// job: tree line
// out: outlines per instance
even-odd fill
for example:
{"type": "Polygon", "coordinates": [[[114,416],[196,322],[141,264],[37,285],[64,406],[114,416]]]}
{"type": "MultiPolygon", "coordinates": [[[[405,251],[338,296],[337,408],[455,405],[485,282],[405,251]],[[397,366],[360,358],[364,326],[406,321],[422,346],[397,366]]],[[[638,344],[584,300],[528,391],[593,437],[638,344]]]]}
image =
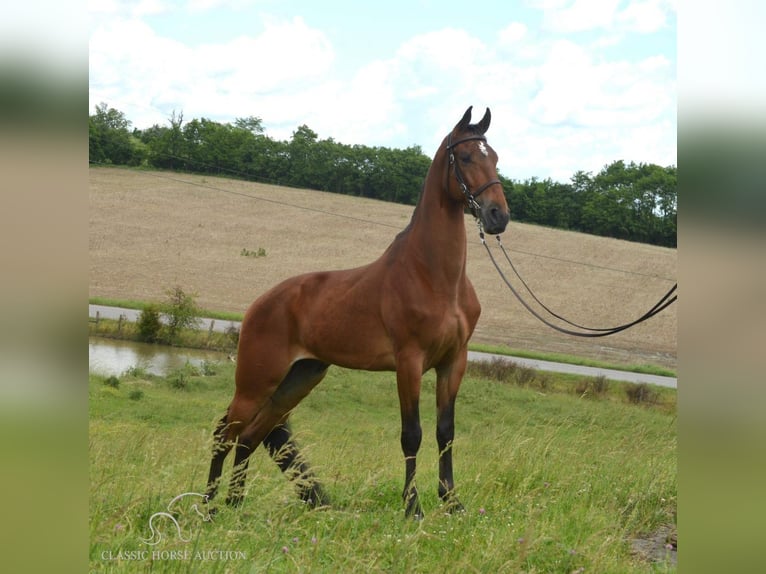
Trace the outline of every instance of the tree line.
{"type": "MultiPolygon", "coordinates": [[[[276,140],[265,134],[262,120],[254,116],[238,118],[232,123],[222,123],[203,118],[184,122],[183,113],[172,112],[167,125],[156,124],[146,129],[130,129],[131,123],[123,113],[102,102],[89,117],[89,155],[91,163],[148,167],[219,175],[365,197],[412,205],[416,204],[431,161],[418,145],[402,149],[343,144],[331,138],[322,139],[306,125],[298,126],[289,141],[276,140]]],[[[676,247],[677,195],[677,168],[616,160],[595,174],[578,170],[567,183],[535,178],[517,182],[499,174],[514,220],[627,240],[676,247]]]]}

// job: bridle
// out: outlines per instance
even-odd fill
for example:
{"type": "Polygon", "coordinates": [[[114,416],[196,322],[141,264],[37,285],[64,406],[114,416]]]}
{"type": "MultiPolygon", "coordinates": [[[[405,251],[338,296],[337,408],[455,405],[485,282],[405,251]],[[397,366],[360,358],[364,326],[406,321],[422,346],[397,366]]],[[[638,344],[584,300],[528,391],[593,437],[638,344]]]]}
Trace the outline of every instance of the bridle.
{"type": "Polygon", "coordinates": [[[564,328],[549,321],[529,305],[510,282],[495,259],[485,239],[483,227],[479,214],[480,206],[476,200],[478,196],[491,186],[497,184],[503,185],[498,178],[488,181],[472,193],[466,184],[454,155],[453,149],[458,145],[467,141],[475,140],[486,142],[486,138],[482,135],[468,136],[453,142],[451,132],[448,137],[446,149],[449,153],[448,175],[450,166],[454,167],[455,177],[461,188],[471,212],[478,224],[480,239],[497,271],[501,278],[524,307],[534,316],[543,323],[559,332],[580,337],[601,337],[616,334],[642,322],[656,315],[676,301],[678,296],[673,294],[677,288],[677,283],[648,311],[636,319],[627,323],[613,327],[601,328],[586,327],[573,322],[555,313],[541,302],[532,291],[516,269],[503,245],[499,235],[495,237],[511,268],[535,301],[549,314],[575,328],[574,329],[564,328]]]}
{"type": "Polygon", "coordinates": [[[449,153],[449,163],[447,169],[449,173],[449,166],[453,166],[455,177],[462,190],[464,196],[473,216],[478,220],[480,207],[476,199],[480,194],[493,185],[498,184],[503,185],[499,179],[494,179],[487,182],[472,193],[465,182],[458,164],[455,160],[453,149],[458,145],[467,141],[476,140],[487,142],[486,137],[482,135],[467,136],[452,143],[452,133],[449,133],[446,149],[449,153]]]}

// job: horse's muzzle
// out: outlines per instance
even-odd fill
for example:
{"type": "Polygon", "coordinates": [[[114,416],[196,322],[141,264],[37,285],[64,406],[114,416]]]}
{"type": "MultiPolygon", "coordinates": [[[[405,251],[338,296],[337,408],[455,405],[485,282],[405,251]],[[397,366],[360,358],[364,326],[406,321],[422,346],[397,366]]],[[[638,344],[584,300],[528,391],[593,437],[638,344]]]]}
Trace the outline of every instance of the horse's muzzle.
{"type": "Polygon", "coordinates": [[[510,215],[507,209],[494,202],[481,207],[480,214],[480,218],[485,232],[492,235],[501,234],[505,229],[510,219],[510,215]]]}

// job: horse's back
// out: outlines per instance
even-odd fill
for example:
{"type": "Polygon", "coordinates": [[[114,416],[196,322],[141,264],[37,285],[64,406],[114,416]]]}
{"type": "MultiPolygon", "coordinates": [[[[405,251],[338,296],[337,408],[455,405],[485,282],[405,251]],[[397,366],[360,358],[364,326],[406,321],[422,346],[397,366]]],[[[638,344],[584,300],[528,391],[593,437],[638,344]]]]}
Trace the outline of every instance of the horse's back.
{"type": "Polygon", "coordinates": [[[381,315],[381,293],[383,278],[373,265],[353,269],[307,273],[287,279],[266,292],[253,303],[245,314],[240,337],[240,352],[262,354],[261,348],[279,346],[292,361],[302,358],[314,358],[330,364],[370,370],[386,370],[395,368],[393,348],[381,315]]]}

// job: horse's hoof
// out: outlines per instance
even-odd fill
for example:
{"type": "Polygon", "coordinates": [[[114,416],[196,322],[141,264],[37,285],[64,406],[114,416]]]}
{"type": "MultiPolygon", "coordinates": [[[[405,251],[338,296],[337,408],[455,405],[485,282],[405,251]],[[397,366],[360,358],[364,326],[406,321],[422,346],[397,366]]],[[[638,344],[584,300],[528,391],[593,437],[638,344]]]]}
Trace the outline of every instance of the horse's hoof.
{"type": "Polygon", "coordinates": [[[416,521],[424,520],[424,513],[421,506],[416,500],[414,504],[408,504],[405,510],[405,515],[407,518],[411,518],[416,521]]]}
{"type": "Polygon", "coordinates": [[[442,502],[442,507],[446,515],[447,514],[465,513],[466,512],[465,508],[459,500],[454,491],[455,490],[448,490],[440,488],[439,496],[442,502]]]}
{"type": "Polygon", "coordinates": [[[312,487],[302,492],[300,496],[303,501],[312,509],[318,509],[330,507],[330,501],[328,497],[320,486],[317,484],[312,487]]]}
{"type": "Polygon", "coordinates": [[[450,515],[457,514],[461,514],[466,512],[465,508],[459,500],[453,499],[445,502],[445,512],[450,515]]]}
{"type": "Polygon", "coordinates": [[[425,517],[423,512],[421,508],[411,512],[405,511],[405,517],[410,519],[416,522],[418,522],[424,519],[425,517]]]}

